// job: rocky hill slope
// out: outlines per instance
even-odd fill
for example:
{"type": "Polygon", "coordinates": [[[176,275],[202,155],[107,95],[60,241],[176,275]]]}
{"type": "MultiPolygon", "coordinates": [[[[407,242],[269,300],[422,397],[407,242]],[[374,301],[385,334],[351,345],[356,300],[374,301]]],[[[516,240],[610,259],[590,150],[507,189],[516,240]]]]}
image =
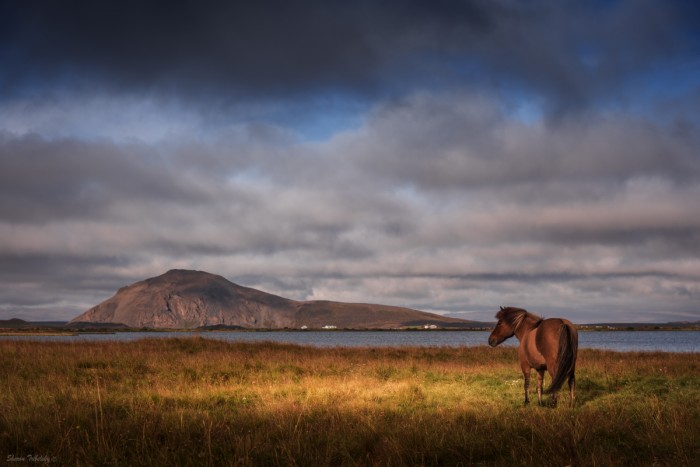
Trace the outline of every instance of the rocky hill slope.
{"type": "Polygon", "coordinates": [[[341,328],[390,328],[431,324],[443,327],[462,327],[470,325],[467,321],[405,308],[370,304],[355,304],[324,301],[295,301],[235,284],[220,276],[200,271],[172,270],[160,276],[144,280],[122,288],[112,297],[73,319],[70,323],[121,323],[131,327],[174,328],[194,328],[206,326],[238,326],[248,328],[290,328],[334,326],[341,328]]]}

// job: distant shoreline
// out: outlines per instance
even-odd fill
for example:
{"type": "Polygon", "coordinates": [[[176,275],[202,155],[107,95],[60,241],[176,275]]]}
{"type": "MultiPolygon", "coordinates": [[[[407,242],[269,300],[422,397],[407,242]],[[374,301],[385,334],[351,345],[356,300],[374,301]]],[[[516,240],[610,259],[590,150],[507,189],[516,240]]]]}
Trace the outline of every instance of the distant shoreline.
{"type": "MultiPolygon", "coordinates": [[[[0,337],[17,336],[72,336],[94,334],[141,333],[179,333],[188,334],[236,332],[246,333],[307,332],[323,332],[332,333],[355,332],[460,332],[485,332],[490,331],[491,327],[446,328],[434,328],[430,329],[416,328],[400,328],[394,329],[372,328],[336,328],[332,329],[316,328],[301,329],[297,328],[237,328],[233,327],[227,328],[206,329],[196,328],[188,329],[166,328],[121,328],[96,326],[88,328],[63,328],[63,326],[33,326],[28,321],[25,327],[8,327],[0,326],[0,337]]],[[[582,332],[616,332],[691,331],[700,331],[700,325],[696,324],[680,325],[672,324],[632,324],[622,323],[620,324],[590,325],[578,325],[578,330],[582,332]]]]}

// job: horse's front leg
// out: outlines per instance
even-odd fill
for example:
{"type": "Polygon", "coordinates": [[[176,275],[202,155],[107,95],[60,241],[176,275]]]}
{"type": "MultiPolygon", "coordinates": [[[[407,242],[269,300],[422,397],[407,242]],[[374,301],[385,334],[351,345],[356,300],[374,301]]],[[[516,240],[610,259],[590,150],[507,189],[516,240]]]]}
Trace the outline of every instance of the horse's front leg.
{"type": "Polygon", "coordinates": [[[543,383],[545,370],[543,369],[541,370],[537,370],[537,391],[538,403],[541,407],[542,403],[542,399],[543,383]]]}
{"type": "Polygon", "coordinates": [[[528,405],[530,401],[529,398],[530,373],[530,368],[528,367],[523,367],[522,369],[524,377],[524,393],[525,397],[524,404],[528,405]]]}

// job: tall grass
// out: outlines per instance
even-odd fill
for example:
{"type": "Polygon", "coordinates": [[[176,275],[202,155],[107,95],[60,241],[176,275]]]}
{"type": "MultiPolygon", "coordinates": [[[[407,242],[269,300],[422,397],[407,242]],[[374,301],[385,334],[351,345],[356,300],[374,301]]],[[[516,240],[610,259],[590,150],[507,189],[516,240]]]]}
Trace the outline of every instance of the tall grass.
{"type": "Polygon", "coordinates": [[[0,341],[0,460],[20,459],[36,455],[62,464],[167,465],[480,465],[696,465],[700,456],[700,362],[697,354],[629,353],[580,350],[576,407],[523,407],[522,380],[513,348],[346,348],[326,349],[267,343],[229,343],[199,338],[141,340],[136,342],[50,343],[0,341]]]}

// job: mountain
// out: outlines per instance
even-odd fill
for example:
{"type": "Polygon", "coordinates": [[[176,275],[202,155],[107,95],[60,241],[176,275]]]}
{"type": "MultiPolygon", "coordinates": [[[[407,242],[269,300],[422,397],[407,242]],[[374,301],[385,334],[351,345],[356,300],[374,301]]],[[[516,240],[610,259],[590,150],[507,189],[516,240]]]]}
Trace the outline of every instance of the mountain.
{"type": "Polygon", "coordinates": [[[30,323],[24,320],[16,318],[14,318],[7,320],[0,320],[0,328],[7,329],[15,329],[24,327],[30,325],[30,323]]]}
{"type": "Polygon", "coordinates": [[[319,328],[325,326],[334,326],[338,328],[390,328],[434,324],[441,327],[468,327],[470,322],[462,320],[400,307],[369,304],[357,304],[326,301],[296,301],[235,284],[220,276],[201,271],[171,270],[160,276],[144,280],[122,288],[112,297],[88,310],[71,321],[72,326],[82,323],[119,323],[130,327],[175,328],[220,327],[269,328],[319,328]]]}
{"type": "Polygon", "coordinates": [[[65,321],[27,321],[17,318],[11,318],[13,319],[4,320],[0,319],[0,329],[37,329],[60,328],[67,324],[65,321]]]}

